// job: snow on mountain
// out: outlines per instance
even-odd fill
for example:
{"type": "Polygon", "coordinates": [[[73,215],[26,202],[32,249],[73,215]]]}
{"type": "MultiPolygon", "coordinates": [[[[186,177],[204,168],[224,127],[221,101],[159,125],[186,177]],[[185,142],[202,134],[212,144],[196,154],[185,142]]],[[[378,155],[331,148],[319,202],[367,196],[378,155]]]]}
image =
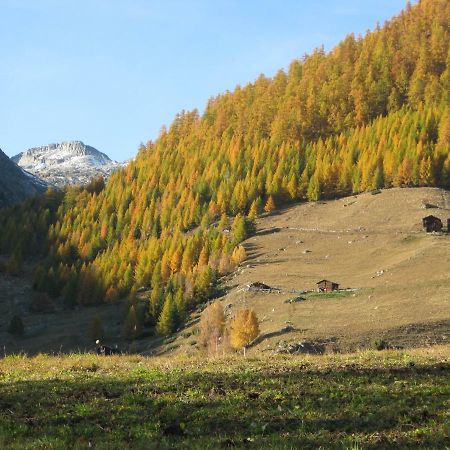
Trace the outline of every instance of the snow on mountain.
{"type": "Polygon", "coordinates": [[[52,144],[27,150],[11,158],[16,163],[24,169],[51,184],[60,187],[65,185],[82,184],[88,183],[92,177],[101,175],[106,178],[110,176],[112,172],[121,168],[123,164],[113,161],[105,154],[90,146],[86,145],[80,141],[67,141],[57,144],[52,144]]]}

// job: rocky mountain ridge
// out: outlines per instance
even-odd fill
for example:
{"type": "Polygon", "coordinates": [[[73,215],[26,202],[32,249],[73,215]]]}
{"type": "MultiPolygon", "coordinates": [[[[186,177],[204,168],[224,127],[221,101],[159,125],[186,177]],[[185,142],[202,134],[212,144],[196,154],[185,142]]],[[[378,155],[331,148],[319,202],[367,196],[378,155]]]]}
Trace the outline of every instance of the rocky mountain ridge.
{"type": "Polygon", "coordinates": [[[50,184],[58,187],[62,187],[66,185],[85,184],[89,182],[92,177],[101,176],[108,178],[113,172],[124,165],[112,160],[105,154],[91,146],[87,145],[80,141],[65,141],[63,142],[29,149],[11,158],[17,164],[27,171],[44,180],[50,184]]]}
{"type": "Polygon", "coordinates": [[[3,207],[8,206],[26,199],[26,198],[38,195],[45,191],[47,184],[30,173],[29,173],[18,166],[5,154],[0,150],[0,208],[3,207]]]}

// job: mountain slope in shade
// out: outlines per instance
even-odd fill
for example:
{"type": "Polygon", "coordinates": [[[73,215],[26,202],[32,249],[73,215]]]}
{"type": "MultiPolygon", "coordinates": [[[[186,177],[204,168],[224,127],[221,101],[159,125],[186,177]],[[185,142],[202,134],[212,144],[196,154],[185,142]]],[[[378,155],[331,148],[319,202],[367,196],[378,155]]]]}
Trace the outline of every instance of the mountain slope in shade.
{"type": "Polygon", "coordinates": [[[13,157],[12,160],[24,169],[45,180],[49,183],[56,186],[61,187],[65,185],[82,184],[88,183],[92,177],[101,175],[106,178],[115,170],[123,165],[113,161],[105,154],[90,146],[86,145],[80,141],[67,141],[57,144],[51,144],[44,146],[29,149],[13,157]]]}
{"type": "Polygon", "coordinates": [[[27,198],[41,194],[47,188],[47,184],[19,167],[12,161],[0,149],[0,208],[19,202],[27,198]]]}

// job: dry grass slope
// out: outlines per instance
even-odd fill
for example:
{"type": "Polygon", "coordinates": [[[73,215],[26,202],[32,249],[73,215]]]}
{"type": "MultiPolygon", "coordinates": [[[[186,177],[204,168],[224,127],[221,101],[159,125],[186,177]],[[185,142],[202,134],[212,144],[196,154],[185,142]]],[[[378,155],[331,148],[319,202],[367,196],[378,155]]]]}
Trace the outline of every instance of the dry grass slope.
{"type": "MultiPolygon", "coordinates": [[[[309,203],[293,206],[258,220],[258,233],[244,243],[249,257],[233,276],[225,282],[229,292],[221,300],[229,313],[243,307],[254,308],[261,322],[260,327],[263,335],[251,351],[273,351],[281,340],[288,342],[310,341],[321,344],[323,349],[344,351],[373,347],[375,341],[384,340],[395,346],[411,347],[450,342],[450,234],[426,234],[422,229],[422,217],[432,214],[441,218],[445,224],[450,216],[450,192],[432,188],[382,190],[377,196],[368,193],[326,202],[309,203]],[[355,288],[354,292],[334,294],[306,294],[306,300],[293,303],[285,302],[297,296],[295,292],[315,289],[315,283],[324,278],[338,282],[342,288],[355,288]],[[282,289],[282,294],[245,291],[244,286],[257,281],[282,289]],[[434,209],[423,209],[423,202],[435,205],[434,209]],[[295,330],[287,332],[281,330],[289,325],[295,330]]],[[[178,338],[178,344],[185,350],[184,339],[178,338]]]]}

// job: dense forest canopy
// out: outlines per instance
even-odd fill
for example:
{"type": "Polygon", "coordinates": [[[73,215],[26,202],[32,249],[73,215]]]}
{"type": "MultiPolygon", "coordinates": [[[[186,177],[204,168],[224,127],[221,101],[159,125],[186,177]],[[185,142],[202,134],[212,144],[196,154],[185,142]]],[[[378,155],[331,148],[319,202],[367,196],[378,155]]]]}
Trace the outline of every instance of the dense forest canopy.
{"type": "Polygon", "coordinates": [[[43,197],[0,213],[0,251],[11,255],[8,265],[13,272],[28,255],[43,253],[47,262],[36,272],[35,289],[72,305],[78,303],[84,305],[113,300],[133,293],[142,286],[151,288],[147,319],[164,335],[178,327],[194,304],[215,294],[217,276],[228,273],[245,258],[245,251],[239,245],[253,230],[253,220],[259,214],[287,201],[316,200],[390,186],[439,186],[450,189],[450,111],[449,26],[450,4],[447,0],[422,0],[385,24],[362,37],[348,36],[328,54],[321,48],[291,63],[287,72],[279,71],[272,79],[261,75],[255,82],[210,99],[202,116],[196,111],[179,113],[168,129],[163,128],[157,140],[141,147],[135,160],[111,177],[106,186],[98,179],[86,187],[70,187],[61,192],[50,190],[43,197]]]}

